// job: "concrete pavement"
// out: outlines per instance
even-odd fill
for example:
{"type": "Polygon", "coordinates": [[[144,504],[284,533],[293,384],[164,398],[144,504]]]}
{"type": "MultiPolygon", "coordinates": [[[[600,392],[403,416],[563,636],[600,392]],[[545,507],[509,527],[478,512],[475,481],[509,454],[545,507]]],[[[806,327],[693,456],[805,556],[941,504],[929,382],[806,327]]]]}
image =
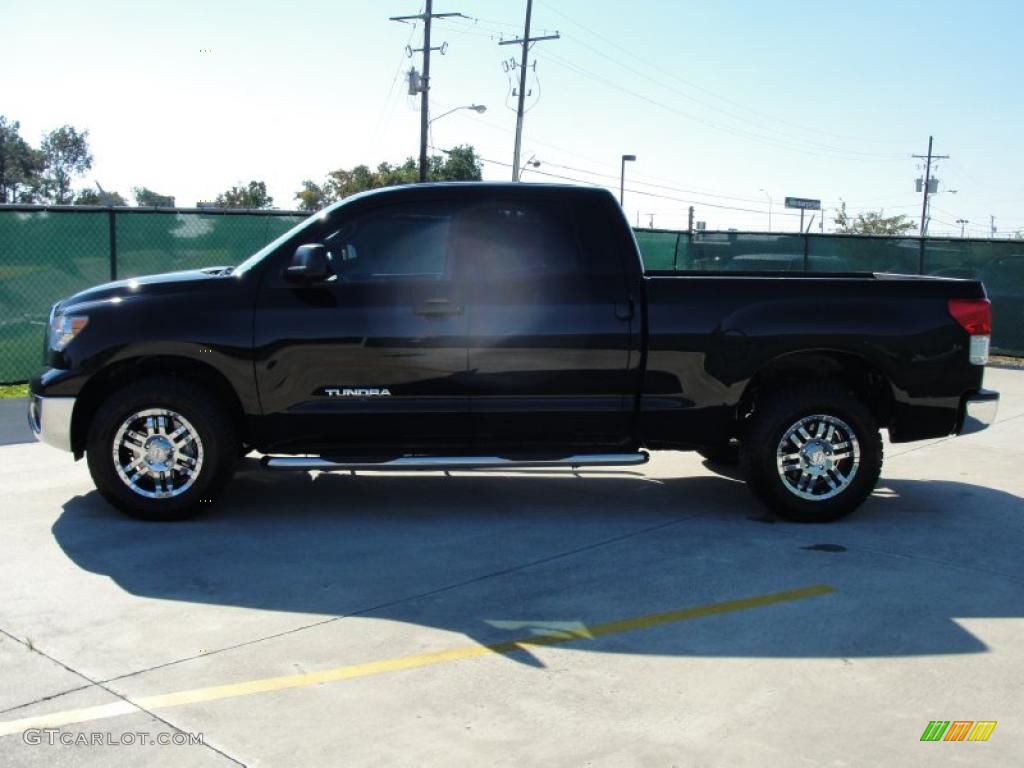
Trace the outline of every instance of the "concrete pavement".
{"type": "Polygon", "coordinates": [[[105,765],[115,761],[146,765],[731,765],[1009,765],[1024,748],[1024,480],[1021,476],[1024,372],[989,369],[986,384],[1003,392],[999,423],[977,436],[888,446],[880,489],[853,517],[832,525],[800,526],[777,521],[756,504],[742,484],[689,454],[660,453],[638,471],[293,476],[264,473],[249,459],[219,508],[195,522],[159,526],[126,519],[109,508],[92,489],[85,466],[44,445],[14,443],[0,447],[0,495],[4,512],[0,556],[0,761],[5,765],[105,765]],[[933,719],[998,721],[986,743],[921,743],[921,733],[933,719]],[[36,717],[58,725],[66,740],[148,733],[131,744],[27,745],[22,725],[36,717]],[[149,745],[158,734],[202,734],[203,745],[149,745]],[[771,603],[763,597],[818,587],[831,588],[771,603]]]}

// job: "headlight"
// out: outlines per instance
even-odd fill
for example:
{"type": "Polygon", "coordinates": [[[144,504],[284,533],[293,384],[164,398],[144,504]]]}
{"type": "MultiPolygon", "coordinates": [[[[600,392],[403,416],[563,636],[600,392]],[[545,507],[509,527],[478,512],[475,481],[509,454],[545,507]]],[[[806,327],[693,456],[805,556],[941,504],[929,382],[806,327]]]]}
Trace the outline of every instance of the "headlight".
{"type": "Polygon", "coordinates": [[[84,329],[88,322],[88,317],[83,315],[70,315],[54,314],[51,319],[49,331],[49,345],[51,349],[58,352],[63,351],[72,340],[84,329]]]}

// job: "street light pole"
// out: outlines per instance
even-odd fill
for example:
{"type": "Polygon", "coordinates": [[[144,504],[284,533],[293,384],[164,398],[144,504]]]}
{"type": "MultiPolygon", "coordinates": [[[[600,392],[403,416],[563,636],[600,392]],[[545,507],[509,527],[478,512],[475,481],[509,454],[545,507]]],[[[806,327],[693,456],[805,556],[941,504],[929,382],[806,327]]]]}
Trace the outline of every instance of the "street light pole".
{"type": "Polygon", "coordinates": [[[621,158],[620,185],[620,206],[623,206],[624,202],[624,180],[625,166],[626,162],[633,162],[637,159],[635,155],[629,154],[624,154],[621,158]]]}
{"type": "Polygon", "coordinates": [[[965,232],[965,227],[970,221],[962,218],[958,218],[955,222],[961,225],[961,238],[964,238],[965,232]]]}

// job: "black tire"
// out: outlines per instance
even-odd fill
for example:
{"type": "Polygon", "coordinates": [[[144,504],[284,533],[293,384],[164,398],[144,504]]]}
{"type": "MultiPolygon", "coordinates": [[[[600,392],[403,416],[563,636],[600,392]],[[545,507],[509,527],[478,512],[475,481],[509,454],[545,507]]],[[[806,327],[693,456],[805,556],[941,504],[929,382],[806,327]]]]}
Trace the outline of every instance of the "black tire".
{"type": "MultiPolygon", "coordinates": [[[[87,460],[91,475],[98,490],[112,505],[130,516],[150,521],[170,521],[186,519],[210,508],[234,472],[240,448],[237,432],[223,404],[192,382],[168,376],[153,376],[131,383],[116,391],[101,404],[91,421],[87,441],[87,460]],[[201,450],[199,468],[189,485],[177,495],[152,499],[133,490],[119,474],[115,461],[114,442],[123,424],[132,416],[148,409],[166,409],[186,419],[198,437],[201,450]]],[[[163,476],[183,477],[183,473],[172,473],[163,476]]]]}
{"type": "MultiPolygon", "coordinates": [[[[838,383],[820,382],[765,396],[758,402],[744,437],[741,459],[747,483],[755,496],[781,517],[796,522],[828,522],[844,517],[858,507],[874,489],[880,475],[883,458],[882,442],[877,422],[869,410],[847,389],[838,383]],[[819,415],[832,418],[852,430],[859,448],[859,463],[852,474],[853,457],[837,461],[836,468],[850,477],[848,484],[838,483],[840,490],[829,498],[810,499],[801,497],[799,485],[806,472],[820,472],[819,465],[810,470],[804,470],[799,458],[789,460],[784,466],[795,466],[788,474],[780,470],[777,452],[788,431],[804,418],[819,415]]],[[[803,493],[831,493],[838,475],[820,476],[807,474],[809,486],[803,493]]],[[[849,450],[837,438],[835,455],[849,450]]]]}
{"type": "Polygon", "coordinates": [[[726,444],[712,448],[708,448],[698,449],[698,453],[706,459],[709,463],[724,465],[737,465],[740,461],[740,447],[726,444]]]}

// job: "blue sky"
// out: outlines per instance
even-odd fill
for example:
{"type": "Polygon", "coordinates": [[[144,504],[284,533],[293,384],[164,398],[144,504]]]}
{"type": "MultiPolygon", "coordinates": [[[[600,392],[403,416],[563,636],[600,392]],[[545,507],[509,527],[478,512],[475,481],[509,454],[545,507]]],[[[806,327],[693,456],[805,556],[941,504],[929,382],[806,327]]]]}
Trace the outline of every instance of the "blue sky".
{"type": "MultiPolygon", "coordinates": [[[[1019,43],[1024,10],[1015,2],[736,2],[535,0],[534,30],[559,30],[563,39],[536,44],[523,152],[542,164],[523,179],[556,180],[549,174],[617,186],[619,156],[629,152],[639,157],[627,170],[626,208],[631,218],[660,227],[684,227],[690,203],[710,228],[766,229],[771,195],[774,229],[794,229],[798,220],[781,209],[785,195],[821,198],[830,209],[846,199],[852,211],[871,208],[920,217],[913,153],[924,153],[931,132],[939,153],[953,156],[939,165],[940,193],[934,200],[932,233],[959,231],[956,218],[969,219],[968,234],[987,234],[991,214],[1001,234],[1024,228],[1019,43]]],[[[333,168],[399,160],[418,151],[418,100],[405,94],[406,44],[420,45],[422,29],[387,21],[388,16],[419,12],[423,0],[334,0],[330,2],[82,2],[0,0],[6,30],[0,113],[21,121],[24,135],[35,143],[43,130],[66,122],[90,130],[96,161],[85,180],[128,194],[133,185],[146,185],[190,205],[252,178],[266,180],[278,206],[288,208],[303,178],[318,179],[333,168]]],[[[471,142],[486,159],[485,178],[509,178],[515,118],[502,61],[517,52],[497,39],[517,34],[526,1],[435,0],[435,11],[459,11],[472,18],[435,24],[435,43],[448,42],[446,56],[434,58],[433,115],[462,104],[485,103],[487,113],[457,112],[434,123],[433,142],[441,147],[471,142]]]]}

